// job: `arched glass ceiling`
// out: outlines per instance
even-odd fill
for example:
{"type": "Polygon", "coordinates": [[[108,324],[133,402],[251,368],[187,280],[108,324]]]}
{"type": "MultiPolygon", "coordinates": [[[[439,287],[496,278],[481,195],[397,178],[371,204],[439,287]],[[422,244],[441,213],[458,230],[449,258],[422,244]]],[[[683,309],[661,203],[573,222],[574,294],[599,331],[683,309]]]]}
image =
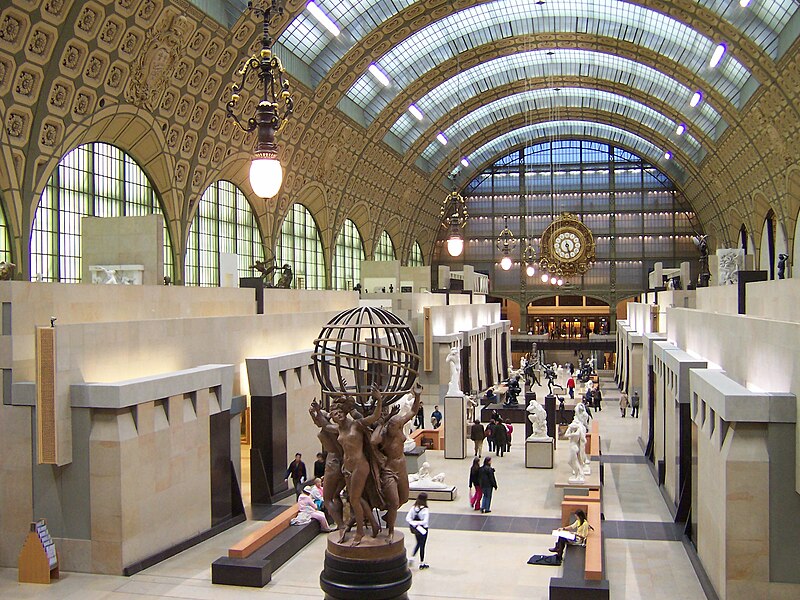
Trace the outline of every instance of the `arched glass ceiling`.
{"type": "MultiPolygon", "coordinates": [[[[424,113],[426,122],[436,122],[469,98],[481,95],[494,88],[530,78],[548,78],[559,76],[595,78],[629,86],[654,97],[660,98],[675,108],[692,128],[697,128],[715,140],[725,127],[718,127],[722,116],[705,101],[693,109],[688,104],[694,91],[672,78],[648,66],[614,55],[585,50],[559,49],[550,57],[545,50],[529,51],[499,58],[479,64],[443,82],[414,103],[424,113]]],[[[406,150],[423,134],[427,127],[405,112],[389,130],[399,139],[406,150]]]]}
{"type": "MultiPolygon", "coordinates": [[[[682,167],[674,160],[664,161],[662,150],[648,140],[621,128],[605,124],[576,120],[565,121],[550,121],[522,127],[508,132],[495,138],[468,155],[470,170],[474,170],[494,157],[504,154],[506,150],[544,138],[558,139],[579,138],[593,138],[619,144],[630,149],[671,175],[677,181],[684,182],[685,173],[682,167]]],[[[460,165],[451,172],[455,175],[464,170],[460,165]]]]}
{"type": "MultiPolygon", "coordinates": [[[[412,4],[416,0],[352,0],[346,3],[339,0],[315,0],[316,4],[333,19],[343,32],[336,38],[304,10],[292,21],[279,38],[278,43],[298,57],[310,67],[317,82],[356,44],[384,22],[412,4]]],[[[738,29],[775,60],[778,56],[778,36],[798,7],[794,0],[756,0],[747,8],[743,8],[734,0],[699,0],[697,4],[710,10],[738,29]]],[[[530,1],[530,14],[547,7],[547,3],[540,6],[530,1]]],[[[562,2],[554,3],[550,10],[557,11],[562,2]]]]}
{"type": "Polygon", "coordinates": [[[367,124],[371,123],[385,106],[407,86],[437,66],[463,52],[491,42],[519,35],[555,32],[583,33],[630,42],[673,60],[701,78],[735,106],[739,106],[741,89],[750,75],[746,68],[728,54],[716,69],[708,69],[708,62],[717,44],[689,27],[661,13],[623,2],[604,0],[568,0],[549,2],[532,12],[533,3],[529,0],[498,0],[454,13],[412,34],[375,61],[391,80],[391,87],[385,87],[366,71],[348,90],[347,97],[364,110],[367,124]]]}
{"type": "Polygon", "coordinates": [[[478,132],[491,127],[499,120],[532,111],[562,107],[595,109],[607,112],[613,115],[621,115],[639,123],[670,139],[696,163],[700,162],[706,154],[697,140],[687,132],[681,136],[675,136],[675,122],[649,107],[621,95],[599,90],[578,88],[562,88],[557,92],[551,89],[541,89],[526,91],[499,99],[484,105],[463,117],[444,131],[445,135],[450,141],[447,146],[442,146],[437,140],[432,141],[420,156],[434,169],[446,158],[450,150],[478,132]]]}

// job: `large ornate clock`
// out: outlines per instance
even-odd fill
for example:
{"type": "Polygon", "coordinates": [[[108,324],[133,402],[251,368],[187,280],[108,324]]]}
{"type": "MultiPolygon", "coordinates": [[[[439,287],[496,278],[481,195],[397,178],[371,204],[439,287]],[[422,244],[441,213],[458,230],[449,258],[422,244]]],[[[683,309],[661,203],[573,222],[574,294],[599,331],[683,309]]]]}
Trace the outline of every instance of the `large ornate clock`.
{"type": "Polygon", "coordinates": [[[551,223],[544,231],[541,238],[539,263],[541,268],[551,273],[566,277],[585,274],[591,267],[596,260],[595,245],[593,235],[586,225],[572,213],[565,212],[551,223]]]}

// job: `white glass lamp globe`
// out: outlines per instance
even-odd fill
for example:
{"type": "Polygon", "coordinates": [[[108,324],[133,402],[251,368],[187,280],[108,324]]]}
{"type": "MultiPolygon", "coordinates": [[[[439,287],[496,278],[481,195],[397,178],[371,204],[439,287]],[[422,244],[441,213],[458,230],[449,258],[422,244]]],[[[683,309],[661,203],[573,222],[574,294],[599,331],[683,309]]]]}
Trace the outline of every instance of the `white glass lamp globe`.
{"type": "Polygon", "coordinates": [[[254,193],[261,198],[272,198],[278,193],[282,184],[283,174],[282,167],[279,161],[275,158],[254,157],[251,162],[249,178],[254,193]]]}
{"type": "Polygon", "coordinates": [[[533,277],[535,274],[535,268],[532,266],[534,265],[528,265],[526,269],[526,273],[528,277],[533,277]]]}
{"type": "Polygon", "coordinates": [[[562,286],[564,282],[563,279],[559,278],[557,281],[557,285],[560,286],[562,286]]]}
{"type": "Polygon", "coordinates": [[[501,268],[506,271],[510,270],[510,269],[512,265],[512,261],[510,257],[509,256],[505,256],[501,259],[500,264],[501,268]]]}
{"type": "Polygon", "coordinates": [[[464,241],[461,237],[449,237],[446,243],[447,250],[450,256],[455,257],[459,256],[462,254],[464,246],[464,241]]]}
{"type": "Polygon", "coordinates": [[[550,279],[550,283],[554,285],[557,283],[557,278],[554,276],[553,275],[550,279]]]}
{"type": "Polygon", "coordinates": [[[549,276],[545,273],[541,275],[541,280],[543,283],[547,283],[549,279],[549,276]]]}

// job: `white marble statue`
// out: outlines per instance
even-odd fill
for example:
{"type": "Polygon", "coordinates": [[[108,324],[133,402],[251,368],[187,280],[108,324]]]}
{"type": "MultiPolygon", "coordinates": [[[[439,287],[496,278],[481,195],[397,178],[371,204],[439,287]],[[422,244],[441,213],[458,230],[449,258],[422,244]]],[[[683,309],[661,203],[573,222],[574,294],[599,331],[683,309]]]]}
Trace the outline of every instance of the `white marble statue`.
{"type": "Polygon", "coordinates": [[[463,394],[460,388],[460,375],[461,371],[460,358],[460,349],[457,347],[452,347],[445,360],[450,366],[450,378],[448,386],[447,396],[462,396],[463,394]]]}
{"type": "Polygon", "coordinates": [[[116,276],[116,270],[103,267],[98,265],[93,273],[93,283],[98,284],[108,284],[115,285],[119,283],[119,282],[116,276]]]}
{"type": "Polygon", "coordinates": [[[585,406],[582,402],[578,402],[575,406],[574,411],[574,418],[578,420],[582,424],[584,428],[588,431],[589,415],[585,406]]]}
{"type": "Polygon", "coordinates": [[[409,484],[410,490],[425,489],[448,489],[453,487],[444,483],[445,473],[439,473],[435,475],[431,475],[430,465],[428,462],[424,462],[417,473],[408,474],[409,484]]]}
{"type": "Polygon", "coordinates": [[[527,407],[528,417],[533,426],[533,430],[532,435],[527,439],[536,440],[552,440],[552,438],[547,435],[547,425],[546,412],[545,410],[538,401],[532,399],[527,407]]]}
{"type": "Polygon", "coordinates": [[[569,441],[569,465],[572,471],[572,475],[569,479],[569,483],[583,483],[585,480],[582,465],[580,460],[579,453],[583,431],[582,425],[578,421],[574,420],[566,430],[565,434],[569,441]]]}
{"type": "MultiPolygon", "coordinates": [[[[416,442],[411,437],[413,417],[404,423],[403,432],[405,436],[404,447],[404,452],[408,452],[412,450],[416,447],[416,442]]],[[[415,400],[412,393],[408,393],[398,400],[398,404],[400,408],[399,414],[403,417],[406,417],[411,410],[415,400]]]]}
{"type": "Polygon", "coordinates": [[[738,271],[744,268],[744,254],[742,250],[738,249],[717,249],[718,269],[718,280],[720,285],[736,284],[738,281],[738,271]]]}
{"type": "Polygon", "coordinates": [[[523,373],[528,363],[527,357],[523,356],[520,359],[520,364],[519,371],[523,373]]]}
{"type": "Polygon", "coordinates": [[[471,394],[466,397],[466,425],[468,429],[475,420],[475,411],[478,406],[478,403],[475,394],[471,394]]]}

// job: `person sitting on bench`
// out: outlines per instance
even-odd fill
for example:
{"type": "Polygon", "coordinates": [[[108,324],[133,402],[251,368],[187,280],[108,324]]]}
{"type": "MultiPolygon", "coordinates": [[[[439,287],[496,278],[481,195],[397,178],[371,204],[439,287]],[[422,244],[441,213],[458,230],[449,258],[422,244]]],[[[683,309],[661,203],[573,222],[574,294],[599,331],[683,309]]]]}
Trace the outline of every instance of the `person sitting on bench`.
{"type": "Polygon", "coordinates": [[[586,513],[580,509],[575,512],[576,520],[568,526],[557,530],[558,531],[570,532],[574,533],[574,539],[570,540],[564,537],[559,536],[554,547],[549,549],[550,552],[555,552],[558,556],[560,561],[563,557],[564,548],[567,544],[574,545],[585,545],[585,541],[588,536],[589,530],[592,529],[587,520],[586,513]]]}
{"type": "Polygon", "coordinates": [[[292,524],[302,524],[310,522],[311,518],[317,520],[320,524],[320,528],[322,532],[329,532],[333,530],[328,523],[326,518],[323,512],[317,509],[317,506],[311,494],[312,490],[312,486],[307,486],[302,489],[301,494],[298,499],[298,515],[292,520],[292,524]]]}

